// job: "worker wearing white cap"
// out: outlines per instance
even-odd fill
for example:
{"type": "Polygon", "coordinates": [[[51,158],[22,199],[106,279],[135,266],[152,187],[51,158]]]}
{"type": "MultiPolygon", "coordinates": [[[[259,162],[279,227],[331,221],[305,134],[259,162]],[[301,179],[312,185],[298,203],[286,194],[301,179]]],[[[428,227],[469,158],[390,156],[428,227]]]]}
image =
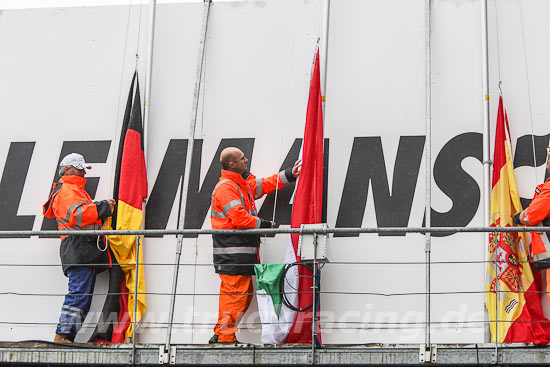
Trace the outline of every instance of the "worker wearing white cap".
{"type": "MultiPolygon", "coordinates": [[[[75,236],[63,235],[60,248],[60,254],[63,271],[69,280],[69,291],[65,297],[54,341],[64,343],[73,341],[90,307],[95,280],[95,268],[93,264],[109,264],[111,257],[104,241],[98,241],[98,236],[75,236]]],[[[60,180],[53,187],[48,200],[44,205],[43,210],[44,216],[56,219],[60,231],[96,230],[101,228],[104,220],[111,216],[115,201],[114,199],[99,201],[93,201],[84,188],[87,181],[84,177],[87,169],[92,169],[81,154],[71,153],[62,159],[59,169],[60,180]]]]}

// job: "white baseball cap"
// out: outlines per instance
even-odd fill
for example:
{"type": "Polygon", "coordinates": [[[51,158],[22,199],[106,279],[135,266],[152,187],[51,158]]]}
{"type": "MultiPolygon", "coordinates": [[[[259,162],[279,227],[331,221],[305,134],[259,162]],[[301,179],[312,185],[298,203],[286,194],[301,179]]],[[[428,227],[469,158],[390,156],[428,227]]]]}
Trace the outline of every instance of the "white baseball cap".
{"type": "Polygon", "coordinates": [[[63,158],[60,164],[60,167],[71,166],[72,166],[78,169],[91,169],[92,167],[85,162],[84,158],[81,154],[75,153],[70,153],[63,158]]]}

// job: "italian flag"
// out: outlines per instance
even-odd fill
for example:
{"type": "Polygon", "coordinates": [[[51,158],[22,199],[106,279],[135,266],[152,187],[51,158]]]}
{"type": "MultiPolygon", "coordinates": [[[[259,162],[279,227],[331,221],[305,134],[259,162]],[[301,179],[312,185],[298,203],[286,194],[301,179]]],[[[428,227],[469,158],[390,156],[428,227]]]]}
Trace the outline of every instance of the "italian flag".
{"type": "MultiPolygon", "coordinates": [[[[301,155],[302,161],[302,168],[295,190],[291,221],[291,228],[299,228],[303,224],[322,223],[323,183],[323,121],[319,58],[319,52],[317,48],[312,74],[307,109],[304,136],[301,155]]],[[[276,309],[278,307],[266,290],[259,287],[257,299],[262,325],[261,341],[265,344],[297,343],[306,344],[312,343],[312,324],[313,308],[300,312],[296,312],[282,305],[277,315],[276,309]]],[[[313,274],[303,266],[293,266],[288,270],[284,284],[284,290],[290,304],[304,308],[312,303],[313,274]]],[[[298,254],[298,243],[299,235],[292,234],[285,255],[285,263],[290,264],[301,260],[298,254]]],[[[320,339],[320,329],[318,335],[320,339]]]]}
{"type": "MultiPolygon", "coordinates": [[[[541,344],[550,342],[550,330],[549,325],[543,315],[540,298],[538,279],[539,273],[533,271],[528,254],[526,237],[526,233],[510,232],[490,233],[486,282],[486,305],[489,317],[492,342],[509,343],[519,342],[541,344]]],[[[522,210],[512,163],[510,137],[507,115],[504,110],[502,97],[500,96],[495,138],[491,204],[491,219],[490,226],[513,226],[512,216],[522,210]]]]}
{"type": "MultiPolygon", "coordinates": [[[[124,117],[117,160],[114,190],[114,197],[117,201],[111,224],[112,228],[118,230],[141,230],[143,219],[142,204],[147,195],[147,180],[144,153],[140,93],[137,71],[132,80],[124,117]]],[[[145,280],[143,264],[142,235],[140,240],[138,286],[136,291],[136,273],[135,269],[136,257],[136,236],[130,235],[125,236],[117,235],[110,235],[108,241],[114,254],[124,273],[124,278],[121,285],[121,294],[123,289],[127,287],[127,294],[122,294],[120,302],[121,307],[119,319],[119,323],[114,327],[112,341],[121,343],[133,335],[134,299],[137,290],[137,303],[136,322],[139,322],[146,311],[145,286],[145,280]]]]}

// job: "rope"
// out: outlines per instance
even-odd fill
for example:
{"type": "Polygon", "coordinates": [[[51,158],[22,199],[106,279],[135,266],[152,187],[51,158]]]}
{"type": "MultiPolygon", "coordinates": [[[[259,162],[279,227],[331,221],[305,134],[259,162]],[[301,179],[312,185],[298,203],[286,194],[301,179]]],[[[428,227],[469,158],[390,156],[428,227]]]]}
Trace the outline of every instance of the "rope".
{"type": "Polygon", "coordinates": [[[529,109],[529,114],[531,130],[533,157],[533,166],[535,169],[535,178],[536,182],[535,185],[539,183],[538,175],[536,167],[537,167],[536,162],[536,152],[535,147],[533,122],[532,113],[532,106],[530,90],[529,72],[528,71],[527,56],[524,27],[522,5],[522,0],[518,0],[519,6],[520,19],[522,35],[523,47],[523,51],[525,71],[526,76],[527,88],[528,101],[529,109]]]}
{"type": "MultiPolygon", "coordinates": [[[[291,80],[292,79],[288,78],[287,85],[287,89],[285,101],[283,107],[282,135],[281,135],[279,155],[278,154],[279,160],[277,161],[282,161],[283,153],[283,145],[286,138],[286,126],[288,122],[288,105],[291,86],[291,80]]],[[[288,75],[290,75],[292,68],[293,62],[295,57],[296,43],[296,37],[292,37],[292,45],[290,58],[288,66],[288,75]]],[[[276,188],[274,196],[274,202],[271,221],[275,222],[276,211],[277,207],[279,187],[279,179],[277,179],[276,184],[276,188]]],[[[265,234],[263,240],[264,246],[260,246],[260,261],[263,262],[264,256],[264,247],[267,242],[267,234],[265,234]]],[[[296,20],[294,23],[294,34],[296,34],[298,23],[296,20]]],[[[300,18],[303,12],[303,8],[302,7],[296,19],[300,18]]]]}
{"type": "Polygon", "coordinates": [[[496,30],[496,36],[497,56],[497,65],[498,75],[499,85],[499,89],[502,96],[502,92],[500,88],[501,82],[502,84],[501,77],[501,69],[500,52],[499,31],[498,10],[498,1],[495,1],[495,10],[496,30]]]}
{"type": "MultiPolygon", "coordinates": [[[[114,125],[114,134],[113,132],[114,139],[116,142],[117,133],[120,129],[120,109],[122,93],[122,89],[124,77],[124,69],[126,57],[127,50],[129,29],[130,23],[130,18],[132,6],[132,0],[130,0],[130,3],[128,7],[128,11],[125,38],[123,56],[122,61],[120,78],[119,85],[118,102],[117,107],[116,120],[114,125]]],[[[111,174],[109,188],[109,192],[113,194],[114,186],[114,178],[116,170],[117,148],[112,155],[112,159],[111,170],[111,174]]]]}
{"type": "Polygon", "coordinates": [[[141,32],[141,28],[142,12],[143,4],[142,0],[140,0],[139,16],[138,27],[137,41],[136,48],[136,70],[138,69],[139,55],[140,38],[141,32]]]}
{"type": "MultiPolygon", "coordinates": [[[[362,262],[330,261],[332,262],[323,264],[323,266],[342,265],[425,265],[428,263],[424,261],[398,262],[368,261],[362,262]]],[[[430,265],[444,265],[475,264],[498,263],[506,264],[506,260],[466,260],[462,261],[430,261],[430,265]]],[[[0,267],[61,267],[61,264],[32,264],[24,263],[18,264],[0,263],[0,267]]],[[[212,263],[180,263],[180,266],[192,266],[211,267],[215,265],[212,263]]],[[[146,263],[139,263],[145,266],[173,266],[173,263],[146,263]]],[[[522,261],[517,260],[518,263],[524,264],[528,263],[533,264],[533,261],[524,260],[522,261]]],[[[105,264],[86,264],[90,266],[105,266],[105,264]]],[[[77,266],[83,264],[64,264],[68,266],[77,266]]],[[[135,266],[135,263],[127,263],[126,266],[135,266]]],[[[255,265],[253,264],[249,264],[243,263],[242,265],[255,265]]]]}
{"type": "MultiPolygon", "coordinates": [[[[428,294],[433,295],[455,295],[478,294],[491,294],[495,293],[494,291],[480,290],[466,290],[464,291],[452,291],[430,292],[398,292],[394,293],[347,291],[319,291],[318,294],[341,295],[371,296],[386,297],[419,296],[424,296],[428,294]]],[[[30,293],[6,291],[8,292],[0,292],[0,296],[49,297],[65,297],[66,293],[30,293]]],[[[255,295],[255,292],[231,293],[182,293],[176,292],[175,296],[213,296],[218,297],[221,295],[255,295]]],[[[103,292],[99,293],[73,293],[74,296],[96,296],[119,295],[124,295],[135,294],[132,292],[118,292],[108,293],[103,292]]],[[[548,293],[545,291],[524,291],[520,290],[516,291],[498,289],[498,293],[523,294],[536,294],[540,295],[548,293]]],[[[137,294],[160,296],[172,296],[171,292],[155,292],[149,291],[147,292],[138,292],[137,294]]],[[[306,290],[285,292],[285,294],[311,294],[311,289],[306,290]]]]}
{"type": "MultiPolygon", "coordinates": [[[[368,324],[368,329],[372,330],[371,325],[392,325],[386,329],[398,329],[402,326],[422,326],[427,323],[424,321],[357,321],[348,320],[344,321],[330,320],[322,321],[323,325],[363,325],[360,327],[351,329],[364,330],[364,326],[368,324]]],[[[274,325],[293,324],[291,323],[302,324],[306,324],[311,323],[311,320],[296,320],[294,321],[260,322],[256,321],[246,322],[239,322],[239,329],[251,329],[250,326],[274,325]]],[[[438,324],[440,329],[445,329],[449,327],[448,325],[455,325],[488,324],[496,321],[478,320],[453,320],[451,321],[432,321],[431,324],[438,324]]],[[[55,326],[58,322],[30,322],[8,321],[0,321],[0,325],[21,325],[44,326],[55,326]]],[[[181,327],[188,326],[201,326],[212,327],[218,323],[214,321],[212,322],[198,322],[194,323],[188,322],[173,322],[172,325],[181,327]]],[[[140,326],[158,327],[168,325],[168,322],[156,321],[141,321],[140,326]]],[[[18,342],[43,342],[51,344],[58,344],[64,346],[84,347],[85,345],[77,343],[73,344],[61,343],[56,343],[39,340],[24,340],[18,342]]],[[[522,323],[549,324],[550,321],[531,321],[517,320],[513,323],[522,323]]],[[[513,345],[514,350],[525,348],[533,348],[527,345],[513,345]]],[[[87,346],[87,349],[96,349],[105,350],[104,347],[87,346]]],[[[111,322],[105,321],[104,325],[115,325],[119,322],[111,322]]],[[[506,323],[510,323],[511,321],[498,319],[497,322],[506,323]]],[[[333,326],[329,328],[335,330],[342,329],[338,327],[333,326]]],[[[344,329],[350,329],[350,327],[345,327],[344,329]]],[[[223,326],[229,323],[222,323],[223,326]]],[[[326,326],[322,329],[328,329],[326,326]]],[[[120,350],[125,348],[116,348],[120,350]]]]}

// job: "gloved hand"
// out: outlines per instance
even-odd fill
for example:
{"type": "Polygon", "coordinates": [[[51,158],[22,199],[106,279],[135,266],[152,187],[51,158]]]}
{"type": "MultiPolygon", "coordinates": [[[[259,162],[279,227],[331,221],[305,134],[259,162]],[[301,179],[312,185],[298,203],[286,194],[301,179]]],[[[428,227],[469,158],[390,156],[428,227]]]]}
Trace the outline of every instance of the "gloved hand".
{"type": "Polygon", "coordinates": [[[513,224],[518,225],[523,225],[523,224],[520,219],[521,212],[516,213],[513,217],[513,224]]]}

